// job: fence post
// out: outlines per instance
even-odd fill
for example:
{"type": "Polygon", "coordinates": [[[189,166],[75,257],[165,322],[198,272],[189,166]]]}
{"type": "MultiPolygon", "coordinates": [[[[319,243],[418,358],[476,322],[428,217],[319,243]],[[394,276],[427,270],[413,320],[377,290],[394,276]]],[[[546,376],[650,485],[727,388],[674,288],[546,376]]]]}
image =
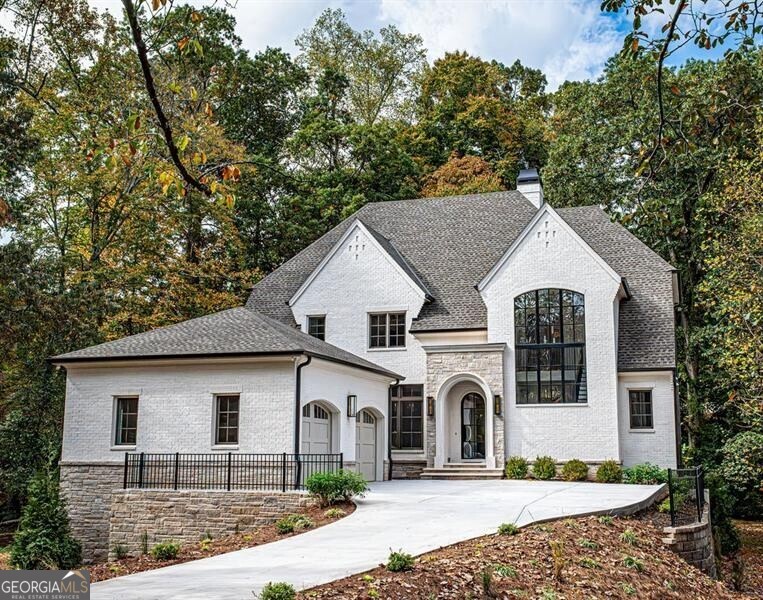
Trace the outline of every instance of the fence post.
{"type": "Polygon", "coordinates": [[[282,455],[282,484],[281,488],[282,488],[281,492],[285,493],[286,489],[286,480],[287,476],[286,467],[286,455],[285,451],[282,455]]]}
{"type": "Polygon", "coordinates": [[[139,474],[138,487],[141,488],[143,487],[144,473],[145,457],[145,453],[141,451],[139,462],[139,474]]]}
{"type": "Polygon", "coordinates": [[[128,479],[128,461],[129,453],[125,452],[124,470],[124,474],[123,489],[127,489],[128,479]]]}
{"type": "Polygon", "coordinates": [[[231,491],[231,467],[232,453],[228,451],[227,462],[227,491],[231,491]]]}
{"type": "Polygon", "coordinates": [[[671,519],[671,526],[675,528],[675,518],[674,503],[673,492],[672,473],[672,469],[668,469],[668,475],[669,497],[669,503],[671,519]]]}
{"type": "Polygon", "coordinates": [[[700,496],[700,477],[701,467],[695,467],[695,491],[697,514],[699,523],[702,519],[702,512],[703,502],[704,498],[700,496]]]}
{"type": "Polygon", "coordinates": [[[340,453],[340,469],[341,471],[344,467],[343,459],[343,453],[340,453]]]}
{"type": "Polygon", "coordinates": [[[176,452],[175,455],[174,467],[173,484],[174,490],[178,490],[179,470],[179,452],[176,452]]]}

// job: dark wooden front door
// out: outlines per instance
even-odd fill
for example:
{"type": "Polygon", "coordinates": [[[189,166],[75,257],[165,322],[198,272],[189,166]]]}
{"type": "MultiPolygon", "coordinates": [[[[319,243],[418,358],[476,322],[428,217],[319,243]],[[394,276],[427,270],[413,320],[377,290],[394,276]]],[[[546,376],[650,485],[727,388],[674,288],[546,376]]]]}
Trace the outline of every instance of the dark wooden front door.
{"type": "Polygon", "coordinates": [[[464,396],[461,403],[461,459],[485,459],[485,402],[483,397],[477,393],[469,393],[464,396]]]}

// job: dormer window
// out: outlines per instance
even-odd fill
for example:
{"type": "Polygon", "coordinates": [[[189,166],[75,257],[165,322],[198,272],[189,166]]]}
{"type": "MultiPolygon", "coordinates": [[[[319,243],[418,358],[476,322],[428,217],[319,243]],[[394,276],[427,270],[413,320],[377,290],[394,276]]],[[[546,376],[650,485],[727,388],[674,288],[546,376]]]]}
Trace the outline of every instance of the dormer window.
{"type": "Polygon", "coordinates": [[[326,323],[326,319],[325,315],[315,315],[307,317],[307,332],[312,336],[318,339],[325,341],[326,323]]]}
{"type": "Polygon", "coordinates": [[[394,313],[375,313],[369,315],[369,348],[373,349],[394,348],[405,348],[405,312],[396,312],[394,313]]]}

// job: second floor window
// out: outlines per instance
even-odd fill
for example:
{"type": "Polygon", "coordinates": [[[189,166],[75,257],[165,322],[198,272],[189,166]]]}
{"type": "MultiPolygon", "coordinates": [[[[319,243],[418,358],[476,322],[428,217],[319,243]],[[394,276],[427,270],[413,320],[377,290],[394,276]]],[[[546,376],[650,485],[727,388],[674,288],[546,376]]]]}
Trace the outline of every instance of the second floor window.
{"type": "Polygon", "coordinates": [[[307,316],[307,325],[309,335],[321,340],[325,340],[326,324],[326,319],[325,315],[307,316]]]}
{"type": "Polygon", "coordinates": [[[138,397],[120,397],[116,399],[116,412],[115,445],[121,445],[134,446],[136,443],[137,429],[138,405],[138,397]]]}
{"type": "Polygon", "coordinates": [[[239,416],[239,395],[220,395],[216,397],[216,412],[215,445],[238,444],[239,416]]]}
{"type": "Polygon", "coordinates": [[[369,315],[369,348],[396,348],[405,347],[405,324],[406,326],[405,312],[398,312],[394,313],[378,313],[369,315]]]}

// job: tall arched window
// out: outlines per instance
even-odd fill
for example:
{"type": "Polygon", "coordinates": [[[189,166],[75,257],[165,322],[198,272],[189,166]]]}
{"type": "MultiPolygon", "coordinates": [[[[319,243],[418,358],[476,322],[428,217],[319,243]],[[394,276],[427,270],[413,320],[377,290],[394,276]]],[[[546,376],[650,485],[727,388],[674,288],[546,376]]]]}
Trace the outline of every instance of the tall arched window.
{"type": "Polygon", "coordinates": [[[583,294],[567,290],[551,288],[530,291],[515,298],[515,331],[517,404],[556,403],[587,403],[585,356],[585,307],[583,294]]]}

